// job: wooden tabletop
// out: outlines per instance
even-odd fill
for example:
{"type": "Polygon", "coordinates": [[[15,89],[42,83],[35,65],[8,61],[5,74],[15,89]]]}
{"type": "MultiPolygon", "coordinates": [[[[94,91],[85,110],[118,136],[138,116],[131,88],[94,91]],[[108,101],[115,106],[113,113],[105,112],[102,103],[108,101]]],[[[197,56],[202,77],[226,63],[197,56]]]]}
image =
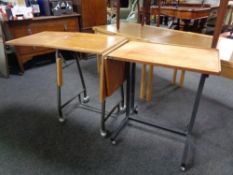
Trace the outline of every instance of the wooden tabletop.
{"type": "Polygon", "coordinates": [[[206,35],[180,31],[151,26],[145,25],[146,26],[141,26],[141,24],[133,23],[122,22],[120,25],[121,26],[119,30],[118,31],[115,24],[99,26],[92,28],[96,31],[102,33],[116,35],[126,37],[131,40],[135,40],[140,41],[158,43],[165,44],[182,45],[192,47],[211,48],[212,38],[211,36],[206,35]]]}
{"type": "Polygon", "coordinates": [[[101,54],[112,48],[116,45],[126,41],[126,39],[122,37],[118,36],[109,36],[97,34],[91,34],[75,32],[42,32],[40,33],[35,34],[28,36],[19,38],[12,40],[6,42],[7,45],[24,46],[28,46],[43,47],[57,49],[87,53],[101,54]]]}
{"type": "Polygon", "coordinates": [[[219,74],[221,70],[220,60],[218,57],[218,51],[215,49],[206,49],[187,47],[171,45],[156,44],[131,41],[118,49],[109,54],[109,58],[129,62],[133,62],[147,64],[152,64],[171,68],[175,68],[192,71],[201,73],[210,74],[219,74]]]}

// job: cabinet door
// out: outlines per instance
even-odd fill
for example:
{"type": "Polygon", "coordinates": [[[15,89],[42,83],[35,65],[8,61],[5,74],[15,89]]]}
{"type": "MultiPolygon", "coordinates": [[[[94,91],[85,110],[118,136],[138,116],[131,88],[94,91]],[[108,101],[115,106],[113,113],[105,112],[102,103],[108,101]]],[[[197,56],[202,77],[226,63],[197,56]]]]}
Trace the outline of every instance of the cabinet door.
{"type": "Polygon", "coordinates": [[[77,7],[77,11],[81,14],[82,22],[82,27],[83,29],[88,28],[92,28],[90,27],[101,25],[105,25],[107,22],[107,5],[106,0],[73,0],[74,5],[77,7]]]}

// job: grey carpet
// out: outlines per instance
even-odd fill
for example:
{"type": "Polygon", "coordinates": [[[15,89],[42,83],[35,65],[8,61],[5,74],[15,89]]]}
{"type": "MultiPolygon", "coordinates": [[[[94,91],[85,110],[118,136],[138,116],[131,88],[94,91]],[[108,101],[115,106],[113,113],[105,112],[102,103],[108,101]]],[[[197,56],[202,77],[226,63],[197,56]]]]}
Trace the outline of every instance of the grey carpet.
{"type": "MultiPolygon", "coordinates": [[[[0,78],[0,175],[79,175],[88,174],[109,175],[129,175],[156,174],[160,175],[183,174],[179,170],[179,165],[184,144],[183,138],[153,129],[139,124],[131,123],[122,132],[118,138],[118,144],[113,146],[109,140],[101,138],[99,134],[99,125],[100,115],[95,113],[78,108],[74,101],[64,112],[68,120],[63,126],[57,122],[56,99],[56,88],[55,63],[38,67],[28,69],[23,76],[11,75],[9,79],[0,78]]],[[[186,172],[187,175],[233,175],[233,90],[233,81],[219,77],[211,76],[207,80],[193,133],[193,142],[195,146],[193,150],[193,167],[186,172]]],[[[140,114],[134,117],[142,118],[168,126],[177,128],[184,129],[189,119],[192,106],[200,75],[195,73],[187,73],[184,88],[178,88],[170,85],[172,71],[164,68],[154,68],[154,91],[153,102],[149,103],[136,99],[140,114]]],[[[90,104],[100,108],[98,98],[98,78],[96,70],[96,63],[94,59],[81,62],[90,98],[90,104]]],[[[79,91],[81,87],[77,73],[76,65],[74,64],[64,70],[63,98],[67,99],[79,91]]],[[[108,128],[114,128],[124,116],[113,118],[108,122],[108,128]]],[[[119,97],[119,93],[116,93],[113,98],[109,98],[108,109],[119,97]]],[[[137,66],[137,98],[138,94],[140,67],[137,66]]]]}

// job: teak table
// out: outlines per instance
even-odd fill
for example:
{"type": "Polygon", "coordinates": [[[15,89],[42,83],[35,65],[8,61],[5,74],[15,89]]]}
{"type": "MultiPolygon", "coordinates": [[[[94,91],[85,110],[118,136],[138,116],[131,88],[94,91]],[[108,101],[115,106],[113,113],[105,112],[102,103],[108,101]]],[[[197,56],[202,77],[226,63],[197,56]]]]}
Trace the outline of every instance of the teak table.
{"type": "MultiPolygon", "coordinates": [[[[205,7],[199,6],[201,7],[183,6],[168,6],[170,5],[161,6],[161,7],[153,5],[150,9],[150,13],[155,16],[160,14],[162,15],[174,17],[178,18],[180,20],[194,20],[197,22],[198,22],[197,20],[203,19],[207,19],[210,13],[211,9],[210,7],[205,7]]],[[[178,24],[179,30],[184,30],[184,25],[178,24]]]]}
{"type": "MultiPolygon", "coordinates": [[[[83,99],[84,104],[89,101],[89,97],[87,95],[86,87],[83,76],[81,68],[79,63],[79,59],[76,54],[76,52],[88,53],[97,54],[97,57],[103,58],[110,52],[123,44],[128,41],[125,38],[116,36],[111,36],[91,34],[82,33],[74,32],[40,32],[42,33],[35,34],[28,36],[16,39],[6,42],[6,44],[10,45],[21,46],[25,46],[42,47],[56,49],[56,56],[57,78],[57,89],[58,97],[57,101],[59,117],[59,122],[64,122],[64,119],[62,111],[63,108],[77,97],[78,97],[80,104],[81,102],[81,95],[83,94],[84,98],[83,99]],[[83,87],[83,91],[65,103],[62,104],[61,93],[62,83],[63,85],[62,62],[63,60],[60,50],[64,50],[72,52],[76,60],[82,85],[83,87]]],[[[106,135],[104,123],[102,120],[105,120],[101,117],[101,127],[100,129],[101,135],[105,136],[106,135]]]]}
{"type": "Polygon", "coordinates": [[[158,6],[151,6],[151,12],[153,15],[157,15],[159,13],[163,15],[175,17],[181,19],[196,19],[207,18],[209,15],[211,8],[209,7],[194,7],[182,6],[178,7],[174,6],[167,6],[165,5],[160,7],[160,12],[158,6]]]}
{"type": "MultiPolygon", "coordinates": [[[[220,61],[218,57],[218,51],[215,49],[204,49],[187,47],[167,45],[148,43],[139,42],[135,42],[131,41],[109,54],[107,58],[103,61],[110,63],[113,61],[122,61],[121,63],[126,65],[127,78],[126,111],[126,118],[122,122],[117,130],[112,134],[111,139],[113,144],[117,143],[116,142],[116,138],[120,132],[126,125],[128,121],[132,121],[147,125],[166,131],[183,136],[186,138],[180,169],[184,172],[186,168],[189,148],[191,140],[192,132],[202,93],[205,81],[207,77],[211,74],[217,75],[220,74],[221,68],[220,61]],[[130,117],[130,113],[134,113],[135,109],[134,104],[135,80],[135,63],[156,65],[165,67],[179,69],[194,72],[201,73],[201,76],[195,100],[189,124],[187,126],[187,130],[183,131],[175,130],[140,120],[134,117],[130,117]]],[[[114,80],[106,77],[105,82],[101,83],[107,85],[112,83],[114,80]]],[[[109,65],[105,63],[106,67],[109,65]]]]}
{"type": "MultiPolygon", "coordinates": [[[[128,38],[129,40],[136,41],[156,43],[166,44],[179,45],[185,46],[192,47],[211,48],[212,37],[206,35],[180,31],[151,26],[147,25],[142,26],[142,24],[121,22],[120,24],[120,28],[118,31],[116,24],[97,26],[93,28],[95,33],[99,33],[109,35],[113,35],[122,36],[128,38]]],[[[149,66],[149,74],[148,78],[147,83],[145,83],[146,79],[146,64],[143,64],[141,74],[140,96],[143,100],[146,90],[146,97],[147,101],[152,101],[153,77],[153,65],[149,66]],[[145,88],[146,84],[148,86],[145,88]]],[[[179,86],[183,86],[185,71],[182,71],[179,86]]],[[[177,69],[175,69],[172,80],[172,84],[176,84],[177,69]]]]}

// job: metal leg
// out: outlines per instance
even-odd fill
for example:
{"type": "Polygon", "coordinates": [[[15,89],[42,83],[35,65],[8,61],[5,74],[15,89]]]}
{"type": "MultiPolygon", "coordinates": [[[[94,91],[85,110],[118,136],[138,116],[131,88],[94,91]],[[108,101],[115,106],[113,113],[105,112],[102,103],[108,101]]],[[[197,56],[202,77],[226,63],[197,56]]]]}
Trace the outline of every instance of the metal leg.
{"type": "Polygon", "coordinates": [[[132,93],[131,88],[132,90],[131,85],[132,85],[131,82],[131,63],[126,63],[127,77],[127,87],[126,91],[127,89],[126,96],[126,116],[128,117],[130,114],[132,105],[133,105],[131,102],[131,100],[135,98],[134,97],[132,98],[131,91],[132,93]]]}
{"type": "Polygon", "coordinates": [[[186,171],[187,165],[189,147],[190,147],[192,139],[192,131],[195,121],[198,110],[199,105],[201,98],[205,82],[205,81],[208,76],[207,74],[202,74],[200,80],[198,88],[195,99],[191,117],[190,121],[188,125],[187,132],[184,132],[167,128],[157,125],[146,122],[130,117],[130,115],[133,109],[135,109],[134,104],[134,97],[135,89],[134,91],[135,79],[135,64],[126,63],[127,69],[127,83],[126,104],[126,116],[125,118],[117,129],[112,135],[111,138],[112,144],[116,144],[116,139],[122,129],[124,129],[128,122],[131,121],[137,122],[143,124],[163,130],[176,134],[186,137],[184,149],[183,153],[180,167],[181,171],[186,171]]]}
{"type": "Polygon", "coordinates": [[[130,74],[131,78],[130,76],[131,80],[130,84],[131,90],[131,104],[130,102],[132,112],[136,112],[134,113],[138,112],[134,109],[136,109],[134,105],[135,91],[135,72],[136,64],[134,63],[132,63],[130,71],[132,72],[130,74]]]}
{"type": "Polygon", "coordinates": [[[61,87],[57,86],[57,105],[58,109],[59,119],[58,118],[59,122],[63,123],[65,120],[63,116],[62,108],[61,93],[61,87]]]}
{"type": "Polygon", "coordinates": [[[181,165],[180,167],[181,171],[186,171],[187,165],[188,153],[190,145],[192,133],[192,131],[195,121],[198,110],[199,105],[203,90],[206,78],[209,76],[205,74],[202,74],[200,80],[198,90],[196,95],[194,104],[190,121],[188,125],[187,136],[185,143],[185,145],[182,158],[181,165]]]}
{"type": "Polygon", "coordinates": [[[83,76],[83,75],[79,61],[79,59],[75,54],[75,58],[76,60],[77,66],[79,73],[81,81],[83,87],[84,95],[83,101],[84,103],[88,103],[89,101],[89,96],[87,96],[87,92],[85,82],[83,76]]]}
{"type": "Polygon", "coordinates": [[[63,83],[62,68],[62,60],[59,56],[59,50],[56,50],[55,57],[56,55],[56,67],[57,71],[56,69],[57,79],[57,105],[59,117],[59,122],[63,123],[65,120],[63,116],[62,109],[61,91],[62,83],[63,83]]]}
{"type": "Polygon", "coordinates": [[[102,137],[106,137],[107,136],[107,132],[105,128],[105,111],[106,113],[105,108],[106,106],[105,99],[102,103],[102,110],[101,117],[100,130],[100,134],[102,137]]]}
{"type": "Polygon", "coordinates": [[[119,134],[124,127],[125,127],[128,122],[129,116],[130,116],[131,106],[132,105],[131,100],[131,74],[130,76],[131,72],[131,65],[130,63],[126,63],[126,67],[127,81],[126,98],[126,116],[124,120],[122,121],[120,125],[117,129],[112,135],[111,138],[112,144],[116,144],[116,139],[119,134]]]}
{"type": "Polygon", "coordinates": [[[126,108],[125,104],[125,100],[124,97],[125,99],[124,92],[124,85],[122,85],[121,88],[121,98],[120,111],[121,113],[125,112],[126,108]]]}
{"type": "Polygon", "coordinates": [[[124,113],[126,108],[125,106],[124,99],[124,93],[123,84],[121,87],[121,94],[122,98],[120,102],[116,103],[118,104],[114,106],[108,114],[106,114],[106,101],[105,99],[102,103],[101,116],[100,131],[100,135],[103,137],[107,137],[109,132],[106,130],[105,123],[111,116],[116,109],[118,109],[118,115],[120,111],[122,115],[123,111],[124,113]]]}

